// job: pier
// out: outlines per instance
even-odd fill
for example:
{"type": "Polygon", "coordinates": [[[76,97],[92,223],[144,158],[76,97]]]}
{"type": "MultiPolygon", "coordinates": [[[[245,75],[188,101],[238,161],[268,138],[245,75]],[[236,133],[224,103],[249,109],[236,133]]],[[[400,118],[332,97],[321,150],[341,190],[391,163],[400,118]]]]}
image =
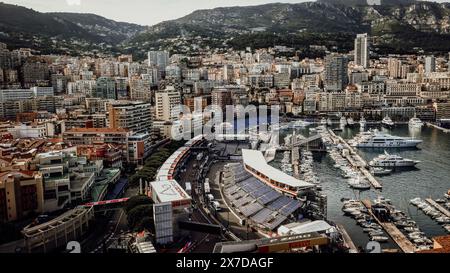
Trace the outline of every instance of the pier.
{"type": "Polygon", "coordinates": [[[442,131],[445,133],[450,133],[450,129],[443,128],[435,124],[429,123],[430,122],[426,123],[428,125],[426,126],[433,127],[442,131]]]}
{"type": "Polygon", "coordinates": [[[345,246],[349,249],[349,253],[359,253],[358,249],[353,242],[351,238],[348,234],[344,227],[342,225],[338,224],[337,227],[340,232],[341,232],[344,242],[345,246]]]}
{"type": "Polygon", "coordinates": [[[361,200],[362,204],[367,208],[369,213],[375,220],[385,231],[392,239],[404,253],[414,253],[416,249],[415,245],[392,223],[388,222],[384,222],[380,221],[372,211],[371,208],[371,204],[370,200],[361,200]]]}
{"type": "Polygon", "coordinates": [[[443,214],[448,217],[450,217],[450,211],[448,211],[448,210],[437,203],[432,199],[430,198],[426,199],[425,198],[426,202],[427,202],[432,206],[438,210],[443,214]]]}
{"type": "Polygon", "coordinates": [[[328,129],[329,134],[332,139],[334,144],[340,144],[350,152],[343,155],[347,160],[353,167],[358,169],[363,176],[368,180],[372,187],[378,190],[382,190],[382,185],[366,168],[368,165],[366,161],[356,152],[354,148],[347,143],[342,137],[338,136],[330,129],[328,129]]]}

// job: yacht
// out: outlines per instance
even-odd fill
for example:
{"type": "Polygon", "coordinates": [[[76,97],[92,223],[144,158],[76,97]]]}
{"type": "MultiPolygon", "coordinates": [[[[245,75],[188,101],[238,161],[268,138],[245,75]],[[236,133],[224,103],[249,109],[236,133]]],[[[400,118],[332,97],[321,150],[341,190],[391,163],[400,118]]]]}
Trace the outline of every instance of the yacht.
{"type": "Polygon", "coordinates": [[[409,120],[409,127],[412,128],[422,128],[424,124],[419,118],[415,117],[414,117],[409,120]]]}
{"type": "Polygon", "coordinates": [[[349,184],[351,188],[359,190],[368,190],[372,187],[371,186],[367,181],[365,178],[361,178],[360,176],[355,177],[357,178],[351,179],[349,180],[348,184],[349,184]]]}
{"type": "Polygon", "coordinates": [[[395,125],[391,118],[388,116],[386,116],[382,121],[382,125],[389,127],[393,127],[395,125]]]}
{"type": "Polygon", "coordinates": [[[392,170],[390,169],[379,168],[375,167],[376,168],[371,168],[371,173],[376,176],[384,176],[388,175],[392,173],[392,170]]]}
{"type": "Polygon", "coordinates": [[[379,242],[381,243],[386,242],[390,239],[388,237],[384,236],[375,236],[371,237],[372,242],[373,241],[379,242]]]}
{"type": "Polygon", "coordinates": [[[360,127],[364,129],[366,127],[367,123],[365,118],[363,117],[365,116],[362,116],[359,123],[360,123],[360,127]]]}
{"type": "Polygon", "coordinates": [[[359,148],[414,148],[424,141],[421,140],[410,138],[394,136],[388,134],[382,133],[374,133],[373,135],[363,138],[354,145],[359,148]]]}
{"type": "Polygon", "coordinates": [[[294,122],[292,126],[295,128],[304,128],[309,126],[310,125],[312,124],[310,123],[302,120],[298,120],[294,122]]]}
{"type": "Polygon", "coordinates": [[[355,124],[355,123],[354,119],[350,117],[350,118],[347,119],[347,124],[349,127],[353,127],[355,124]]]}
{"type": "Polygon", "coordinates": [[[421,162],[409,159],[405,159],[400,156],[396,155],[394,155],[388,154],[385,150],[385,154],[383,154],[377,157],[371,161],[369,163],[370,166],[375,167],[387,167],[391,168],[402,167],[412,167],[421,162]]]}

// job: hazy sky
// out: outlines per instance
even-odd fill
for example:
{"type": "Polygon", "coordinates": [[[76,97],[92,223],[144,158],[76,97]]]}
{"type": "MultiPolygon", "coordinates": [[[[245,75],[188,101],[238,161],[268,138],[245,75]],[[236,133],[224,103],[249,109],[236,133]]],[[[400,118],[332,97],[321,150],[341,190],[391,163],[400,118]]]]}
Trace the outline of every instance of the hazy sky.
{"type": "Polygon", "coordinates": [[[188,14],[197,9],[207,9],[216,7],[231,6],[235,6],[256,5],[274,2],[293,3],[305,2],[306,0],[237,0],[0,0],[2,2],[21,5],[38,11],[45,12],[53,11],[66,12],[94,13],[115,20],[136,23],[144,25],[152,25],[165,20],[169,20],[178,18],[188,14]]]}

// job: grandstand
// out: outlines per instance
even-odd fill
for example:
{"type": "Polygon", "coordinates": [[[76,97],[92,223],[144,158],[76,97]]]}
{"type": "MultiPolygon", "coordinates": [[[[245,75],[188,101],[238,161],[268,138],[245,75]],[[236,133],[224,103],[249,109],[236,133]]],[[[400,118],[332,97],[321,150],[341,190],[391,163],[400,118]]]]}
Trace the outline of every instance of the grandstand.
{"type": "Polygon", "coordinates": [[[225,165],[223,176],[223,192],[228,202],[234,209],[238,213],[247,219],[256,226],[266,229],[274,230],[284,222],[295,212],[302,207],[302,203],[298,200],[293,199],[282,194],[266,184],[257,179],[246,171],[242,164],[232,163],[225,165]]]}

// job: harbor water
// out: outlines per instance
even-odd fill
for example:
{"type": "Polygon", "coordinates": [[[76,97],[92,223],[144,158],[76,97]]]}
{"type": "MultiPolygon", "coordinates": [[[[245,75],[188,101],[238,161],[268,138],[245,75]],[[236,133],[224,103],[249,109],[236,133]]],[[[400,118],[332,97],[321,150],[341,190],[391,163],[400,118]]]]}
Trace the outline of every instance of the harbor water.
{"type": "MultiPolygon", "coordinates": [[[[315,154],[314,170],[320,179],[323,191],[328,197],[328,219],[343,225],[357,246],[365,246],[369,240],[368,235],[362,231],[361,227],[357,225],[355,220],[342,214],[342,198],[357,199],[374,199],[380,195],[391,200],[396,208],[406,213],[417,223],[419,228],[430,238],[436,236],[447,234],[446,230],[429,217],[415,207],[409,204],[409,200],[417,197],[424,198],[443,198],[443,194],[450,190],[450,135],[432,127],[424,127],[420,130],[410,130],[407,125],[397,125],[394,129],[388,129],[377,128],[395,136],[412,137],[423,140],[418,149],[388,149],[388,153],[400,155],[405,158],[421,161],[416,168],[411,170],[397,171],[388,176],[378,177],[383,186],[382,191],[373,190],[360,192],[349,188],[347,180],[342,177],[338,169],[334,168],[334,163],[328,154],[315,154]]],[[[359,154],[368,162],[385,151],[382,149],[358,149],[359,154]]],[[[335,133],[346,139],[350,139],[360,132],[359,125],[354,128],[346,128],[341,132],[335,133]]],[[[293,128],[280,132],[280,141],[282,142],[285,136],[292,133],[293,128]]],[[[298,133],[308,136],[310,131],[306,129],[295,129],[298,133]]],[[[382,245],[383,248],[395,248],[395,244],[389,242],[382,245]]],[[[271,164],[278,166],[283,154],[277,156],[277,160],[271,164]]]]}

